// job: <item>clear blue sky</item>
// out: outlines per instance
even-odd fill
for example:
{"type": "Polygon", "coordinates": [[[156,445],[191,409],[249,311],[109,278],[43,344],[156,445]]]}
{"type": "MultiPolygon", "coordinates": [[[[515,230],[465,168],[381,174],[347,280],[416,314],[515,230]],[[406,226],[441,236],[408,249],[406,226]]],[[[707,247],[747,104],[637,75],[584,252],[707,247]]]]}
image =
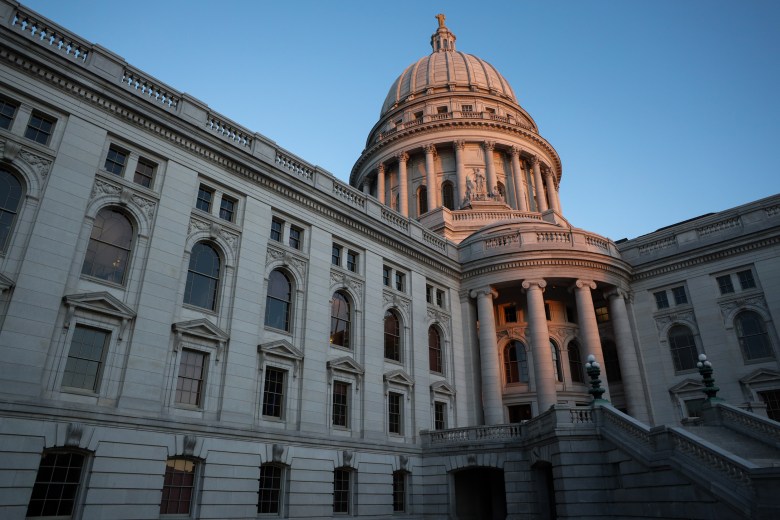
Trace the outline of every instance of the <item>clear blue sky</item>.
{"type": "Polygon", "coordinates": [[[179,90],[195,96],[220,113],[345,180],[363,148],[391,83],[409,64],[430,52],[429,39],[437,25],[434,15],[442,11],[457,39],[457,48],[492,63],[510,82],[522,106],[534,117],[543,136],[556,148],[564,163],[561,196],[564,215],[575,225],[615,239],[636,237],[663,226],[780,193],[780,0],[527,1],[405,0],[394,1],[169,1],[27,0],[24,4],[86,39],[108,48],[140,69],[179,90]]]}

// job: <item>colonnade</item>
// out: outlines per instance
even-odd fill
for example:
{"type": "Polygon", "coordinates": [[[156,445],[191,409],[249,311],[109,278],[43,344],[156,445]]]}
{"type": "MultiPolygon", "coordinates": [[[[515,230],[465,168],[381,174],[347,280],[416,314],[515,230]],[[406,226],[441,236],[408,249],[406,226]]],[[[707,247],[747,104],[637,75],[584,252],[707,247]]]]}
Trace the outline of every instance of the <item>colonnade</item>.
{"type": "MultiPolygon", "coordinates": [[[[560,213],[561,209],[559,196],[552,167],[543,163],[537,155],[528,154],[516,146],[507,147],[499,146],[493,141],[484,141],[479,144],[483,148],[485,160],[483,165],[485,174],[486,190],[486,200],[497,200],[498,178],[493,157],[496,150],[510,156],[511,171],[506,174],[506,203],[515,210],[544,212],[550,209],[560,213]],[[532,179],[526,178],[526,168],[532,179]]],[[[364,193],[371,194],[371,183],[376,182],[375,196],[382,204],[391,205],[388,200],[390,194],[386,188],[388,177],[388,164],[396,163],[397,167],[398,205],[397,209],[404,217],[409,217],[409,191],[408,164],[411,150],[401,152],[378,163],[374,175],[368,175],[364,178],[362,188],[364,193]]],[[[435,167],[437,149],[442,150],[445,145],[428,144],[422,147],[425,158],[425,184],[427,188],[427,207],[429,211],[442,206],[441,186],[437,181],[438,177],[435,167]]],[[[468,194],[467,181],[469,174],[466,170],[464,153],[467,143],[463,140],[457,140],[450,143],[454,152],[455,160],[455,176],[454,191],[455,209],[460,209],[468,194]]]]}
{"type": "MultiPolygon", "coordinates": [[[[522,282],[522,287],[526,295],[527,321],[529,330],[526,340],[532,355],[536,398],[539,414],[557,403],[556,376],[550,348],[550,336],[543,295],[547,282],[543,279],[529,279],[522,282]]],[[[485,423],[491,425],[505,422],[503,409],[501,367],[495,324],[494,300],[498,294],[494,288],[489,286],[471,291],[470,296],[476,300],[480,321],[479,336],[481,365],[482,397],[485,423]]],[[[623,379],[629,383],[624,385],[627,404],[630,413],[639,420],[648,420],[647,406],[642,396],[638,363],[627,311],[624,293],[617,288],[607,293],[610,311],[623,379]]],[[[584,355],[594,355],[600,366],[605,367],[592,295],[596,285],[593,280],[577,279],[572,285],[576,301],[579,332],[578,336],[584,355]]],[[[603,398],[609,399],[608,384],[605,369],[601,368],[602,387],[608,389],[603,398]]]]}

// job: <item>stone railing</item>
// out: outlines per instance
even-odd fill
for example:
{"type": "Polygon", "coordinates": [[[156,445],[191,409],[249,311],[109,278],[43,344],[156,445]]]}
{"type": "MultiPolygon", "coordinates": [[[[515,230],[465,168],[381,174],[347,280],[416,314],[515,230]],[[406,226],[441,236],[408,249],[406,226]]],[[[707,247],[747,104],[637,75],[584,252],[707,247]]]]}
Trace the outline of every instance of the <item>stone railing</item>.
{"type": "Polygon", "coordinates": [[[423,241],[431,247],[437,250],[444,252],[446,249],[446,241],[438,235],[424,229],[423,230],[423,241]]]}
{"type": "MultiPolygon", "coordinates": [[[[706,467],[707,471],[701,471],[707,475],[706,479],[711,479],[716,475],[727,479],[737,485],[750,483],[749,469],[757,467],[746,461],[742,463],[728,456],[724,453],[698,441],[684,430],[670,429],[673,448],[675,453],[694,459],[699,464],[706,467]]],[[[700,471],[705,468],[695,468],[700,471]]]]}
{"type": "Polygon", "coordinates": [[[433,446],[438,445],[452,445],[465,443],[482,442],[502,442],[514,440],[521,438],[522,432],[522,424],[509,424],[507,425],[481,426],[433,431],[425,431],[421,432],[424,444],[433,446]]]}
{"type": "Polygon", "coordinates": [[[333,194],[345,202],[360,209],[365,209],[366,199],[365,194],[346,184],[334,182],[333,187],[333,194]]]}
{"type": "Polygon", "coordinates": [[[733,430],[780,449],[780,424],[774,421],[724,403],[716,403],[711,409],[715,414],[714,422],[710,420],[708,411],[703,413],[705,424],[709,424],[715,422],[733,430]]]}
{"type": "Polygon", "coordinates": [[[381,219],[386,223],[402,231],[407,232],[409,228],[409,219],[383,205],[382,204],[381,213],[381,219]]]}
{"type": "Polygon", "coordinates": [[[129,67],[125,67],[121,82],[128,88],[136,94],[158,105],[170,110],[175,110],[181,99],[181,94],[175,92],[171,89],[163,85],[144,76],[139,72],[134,70],[129,67]]]}
{"type": "Polygon", "coordinates": [[[570,233],[566,232],[537,232],[537,241],[541,243],[571,243],[572,237],[570,233]]]}
{"type": "Polygon", "coordinates": [[[487,238],[484,243],[486,249],[495,248],[499,247],[502,248],[515,244],[520,244],[521,240],[521,235],[515,232],[515,233],[508,234],[500,236],[487,238]]]}
{"type": "Polygon", "coordinates": [[[301,179],[311,182],[314,174],[314,168],[280,151],[277,151],[276,156],[275,163],[279,166],[286,169],[301,179]]]}
{"type": "Polygon", "coordinates": [[[90,55],[92,45],[87,42],[80,40],[63,29],[40,19],[20,6],[13,16],[10,26],[46,47],[79,63],[84,64],[90,55]]]}
{"type": "Polygon", "coordinates": [[[229,123],[219,116],[214,114],[210,113],[207,118],[206,128],[228,140],[240,146],[249,148],[252,144],[252,133],[242,128],[238,125],[233,123],[229,123]]]}
{"type": "Polygon", "coordinates": [[[536,220],[542,220],[541,214],[517,211],[467,211],[453,211],[451,217],[453,221],[495,222],[501,220],[517,219],[524,218],[536,220]]]}

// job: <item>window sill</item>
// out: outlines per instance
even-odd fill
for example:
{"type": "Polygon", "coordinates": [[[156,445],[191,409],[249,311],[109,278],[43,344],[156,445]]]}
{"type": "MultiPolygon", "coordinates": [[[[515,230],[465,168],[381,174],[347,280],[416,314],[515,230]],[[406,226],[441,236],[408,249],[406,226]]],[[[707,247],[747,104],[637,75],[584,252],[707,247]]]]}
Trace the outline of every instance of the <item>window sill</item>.
{"type": "Polygon", "coordinates": [[[191,310],[196,312],[200,312],[209,315],[217,317],[219,315],[218,311],[205,308],[190,304],[184,303],[181,306],[185,309],[191,310]]]}
{"type": "Polygon", "coordinates": [[[91,282],[109,286],[118,289],[123,290],[127,289],[124,283],[118,283],[109,281],[101,278],[95,277],[91,275],[82,274],[80,275],[80,279],[91,282]]]}

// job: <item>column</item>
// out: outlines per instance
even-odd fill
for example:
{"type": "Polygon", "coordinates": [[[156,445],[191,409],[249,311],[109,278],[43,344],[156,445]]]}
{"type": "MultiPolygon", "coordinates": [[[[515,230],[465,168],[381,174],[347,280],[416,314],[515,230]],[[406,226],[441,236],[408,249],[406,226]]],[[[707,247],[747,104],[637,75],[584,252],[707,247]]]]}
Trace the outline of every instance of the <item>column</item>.
{"type": "Polygon", "coordinates": [[[382,205],[388,205],[385,197],[385,167],[384,163],[380,163],[377,167],[377,198],[382,205]]]}
{"type": "Polygon", "coordinates": [[[397,155],[398,162],[399,188],[399,210],[403,216],[407,217],[409,216],[408,205],[408,193],[407,170],[407,163],[409,156],[407,152],[402,152],[397,155]]]}
{"type": "Polygon", "coordinates": [[[370,180],[366,178],[362,184],[362,192],[367,195],[370,195],[370,180]]]}
{"type": "Polygon", "coordinates": [[[483,145],[485,156],[486,180],[487,185],[486,189],[488,197],[491,198],[497,190],[497,182],[493,157],[493,152],[495,145],[495,143],[491,141],[485,141],[483,145]]]}
{"type": "Polygon", "coordinates": [[[528,211],[528,207],[526,195],[524,187],[522,166],[520,162],[520,149],[513,146],[510,152],[512,169],[515,187],[516,196],[518,203],[517,209],[521,211],[528,211]]]}
{"type": "Polygon", "coordinates": [[[463,154],[465,147],[465,141],[455,141],[453,145],[455,153],[456,168],[457,188],[455,206],[456,210],[461,208],[464,202],[466,195],[466,178],[463,160],[463,154]]]}
{"type": "Polygon", "coordinates": [[[537,206],[537,210],[540,212],[548,211],[548,207],[545,196],[540,167],[540,162],[538,156],[534,155],[531,159],[532,163],[536,196],[537,206]]]}
{"type": "Polygon", "coordinates": [[[584,351],[582,354],[586,357],[592,353],[602,368],[601,375],[602,385],[607,391],[602,398],[609,400],[608,391],[608,383],[600,340],[595,312],[592,299],[591,290],[596,288],[596,284],[591,280],[586,280],[580,279],[575,282],[575,294],[580,337],[584,351]]]}
{"type": "Polygon", "coordinates": [[[436,185],[435,164],[434,160],[436,155],[436,149],[434,145],[426,145],[424,148],[425,153],[426,169],[427,199],[428,211],[432,211],[438,207],[437,201],[438,189],[436,185]]]}
{"type": "Polygon", "coordinates": [[[560,208],[558,202],[557,192],[555,188],[554,176],[553,173],[552,168],[547,168],[545,173],[545,177],[546,187],[549,203],[553,210],[560,213],[560,208]]]}
{"type": "Polygon", "coordinates": [[[547,282],[543,280],[526,280],[521,284],[527,295],[528,322],[530,327],[530,346],[533,357],[534,376],[539,414],[543,413],[557,403],[556,382],[550,346],[549,334],[544,306],[543,292],[547,282]]]}
{"type": "Polygon", "coordinates": [[[497,292],[489,286],[481,289],[472,290],[470,296],[477,299],[479,322],[480,363],[482,384],[482,401],[485,421],[486,425],[503,424],[504,418],[502,400],[502,392],[498,351],[497,345],[493,299],[497,296],[497,292]]]}
{"type": "Polygon", "coordinates": [[[625,293],[621,290],[616,288],[604,295],[608,298],[610,318],[612,322],[619,359],[620,368],[623,380],[623,387],[626,398],[629,414],[639,420],[648,423],[649,419],[647,405],[641,390],[644,386],[639,367],[637,355],[627,311],[625,293]]]}

